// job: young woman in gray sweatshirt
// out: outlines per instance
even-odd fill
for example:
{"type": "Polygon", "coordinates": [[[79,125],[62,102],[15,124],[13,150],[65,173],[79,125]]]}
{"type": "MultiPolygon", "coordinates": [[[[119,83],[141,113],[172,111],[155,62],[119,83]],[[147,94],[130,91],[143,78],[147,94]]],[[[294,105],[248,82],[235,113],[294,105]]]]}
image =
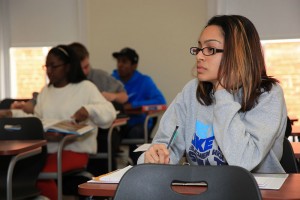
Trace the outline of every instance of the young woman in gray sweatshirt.
{"type": "Polygon", "coordinates": [[[287,111],[283,92],[277,80],[267,75],[259,36],[252,22],[243,16],[233,15],[214,16],[201,33],[198,42],[198,46],[190,49],[191,53],[196,56],[196,63],[197,79],[191,80],[176,97],[170,105],[162,118],[157,132],[154,138],[152,146],[140,157],[138,163],[146,163],[177,164],[184,154],[191,165],[235,165],[243,167],[249,171],[261,173],[285,173],[280,163],[283,149],[283,139],[286,127],[287,111]],[[167,148],[168,144],[176,126],[178,127],[176,136],[167,148]]]}

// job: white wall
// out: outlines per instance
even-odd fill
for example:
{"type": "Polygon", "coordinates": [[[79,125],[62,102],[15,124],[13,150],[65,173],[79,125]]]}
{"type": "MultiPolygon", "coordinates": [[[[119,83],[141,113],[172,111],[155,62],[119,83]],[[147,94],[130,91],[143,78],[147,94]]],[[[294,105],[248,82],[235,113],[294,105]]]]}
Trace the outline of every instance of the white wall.
{"type": "MultiPolygon", "coordinates": [[[[85,44],[90,51],[92,65],[96,68],[101,68],[109,72],[115,69],[116,63],[111,55],[113,51],[118,51],[123,47],[128,46],[136,49],[140,56],[139,71],[150,75],[161,89],[169,103],[182,88],[192,77],[192,69],[196,59],[189,54],[189,47],[196,45],[199,34],[209,17],[216,14],[240,14],[250,18],[255,24],[263,39],[269,39],[300,38],[300,0],[294,0],[189,0],[185,1],[181,0],[77,0],[0,0],[1,5],[0,34],[0,55],[1,88],[8,87],[7,81],[3,83],[3,73],[8,78],[7,70],[4,70],[8,63],[8,47],[13,46],[52,46],[62,43],[68,43],[76,40],[85,44]]],[[[4,90],[1,89],[1,96],[4,90]]]]}
{"type": "Polygon", "coordinates": [[[207,17],[205,0],[190,0],[186,1],[178,0],[128,0],[124,1],[116,0],[105,1],[93,0],[89,0],[87,8],[88,10],[88,46],[91,56],[91,62],[94,67],[103,69],[109,72],[116,68],[116,62],[112,56],[112,52],[118,51],[122,48],[128,46],[136,49],[140,57],[138,69],[143,73],[150,75],[164,94],[169,103],[188,81],[192,78],[191,71],[195,62],[195,57],[189,54],[189,48],[196,45],[200,32],[204,25],[207,17]]]}
{"type": "Polygon", "coordinates": [[[209,16],[216,14],[235,14],[242,15],[248,18],[253,22],[257,29],[260,35],[260,38],[264,40],[273,39],[291,39],[300,38],[300,0],[209,0],[208,2],[210,10],[209,16]]]}

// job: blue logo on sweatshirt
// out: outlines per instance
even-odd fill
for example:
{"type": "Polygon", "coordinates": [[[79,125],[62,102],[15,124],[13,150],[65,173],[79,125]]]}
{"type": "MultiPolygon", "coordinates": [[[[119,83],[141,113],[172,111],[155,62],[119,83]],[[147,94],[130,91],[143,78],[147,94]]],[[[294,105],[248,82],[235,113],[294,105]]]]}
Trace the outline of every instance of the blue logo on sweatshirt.
{"type": "Polygon", "coordinates": [[[210,161],[215,163],[215,165],[221,165],[226,163],[223,155],[218,146],[217,148],[219,149],[213,149],[214,140],[215,140],[213,128],[212,124],[206,125],[208,124],[204,124],[197,120],[196,123],[196,128],[188,154],[193,162],[197,162],[198,165],[211,165],[210,161]]]}

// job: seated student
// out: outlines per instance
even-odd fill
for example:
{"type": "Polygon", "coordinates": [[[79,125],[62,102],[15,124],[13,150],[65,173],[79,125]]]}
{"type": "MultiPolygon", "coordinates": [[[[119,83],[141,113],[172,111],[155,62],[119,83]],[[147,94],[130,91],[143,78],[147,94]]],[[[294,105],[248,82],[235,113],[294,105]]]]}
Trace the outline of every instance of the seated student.
{"type": "MultiPolygon", "coordinates": [[[[136,108],[144,105],[161,104],[166,104],[166,101],[163,95],[154,82],[152,78],[139,72],[137,69],[139,57],[135,50],[129,48],[125,48],[118,52],[112,53],[113,57],[117,59],[117,69],[113,71],[113,76],[124,84],[126,90],[129,97],[128,102],[124,105],[124,109],[136,108]]],[[[143,124],[147,115],[143,114],[139,115],[130,116],[127,126],[122,127],[122,134],[126,138],[144,138],[144,133],[143,124]]],[[[135,164],[137,160],[137,155],[131,152],[136,148],[136,145],[132,145],[130,148],[130,156],[135,164]]]]}
{"type": "Polygon", "coordinates": [[[128,98],[126,91],[123,84],[119,81],[103,70],[99,69],[95,69],[91,67],[89,57],[89,53],[87,49],[83,44],[76,42],[74,42],[69,45],[75,52],[79,58],[80,60],[82,69],[88,80],[92,81],[97,87],[98,89],[102,94],[108,101],[115,102],[119,104],[123,104],[127,102],[128,98]]]}
{"type": "MultiPolygon", "coordinates": [[[[108,101],[112,102],[115,107],[119,112],[123,110],[123,104],[127,102],[128,96],[123,84],[119,81],[106,72],[100,69],[95,69],[91,67],[89,57],[90,59],[89,53],[87,49],[82,43],[74,42],[69,45],[74,51],[80,60],[82,69],[88,80],[89,80],[95,84],[99,91],[108,101]]],[[[89,161],[88,171],[95,175],[100,174],[107,173],[107,167],[105,167],[107,164],[106,160],[100,159],[93,159],[89,161]]],[[[98,152],[107,152],[107,137],[108,129],[103,129],[99,128],[97,138],[98,148],[98,152]]],[[[119,151],[119,147],[121,138],[120,133],[114,130],[112,137],[112,146],[113,154],[119,151]]],[[[113,168],[116,168],[116,164],[113,158],[113,168]]]]}
{"type": "MultiPolygon", "coordinates": [[[[106,72],[100,69],[95,69],[91,67],[89,57],[89,53],[86,47],[82,43],[74,42],[68,45],[76,54],[79,58],[83,72],[87,78],[89,80],[94,83],[103,96],[109,101],[114,103],[115,105],[120,106],[128,101],[128,96],[125,89],[123,84],[119,81],[106,72]]],[[[34,101],[22,102],[14,102],[11,106],[12,109],[23,109],[24,112],[29,113],[33,113],[33,109],[36,99],[37,93],[34,93],[32,100],[34,101]]]]}
{"type": "MultiPolygon", "coordinates": [[[[123,109],[122,105],[127,102],[128,98],[126,91],[123,84],[119,81],[106,72],[100,69],[93,69],[90,64],[89,53],[86,47],[82,43],[74,42],[68,45],[75,53],[79,59],[81,64],[82,71],[86,75],[87,79],[94,83],[103,96],[109,101],[111,101],[117,110],[122,111],[123,109]]],[[[37,93],[33,93],[33,97],[30,101],[24,102],[14,102],[11,107],[13,109],[23,109],[24,112],[29,113],[33,113],[33,109],[36,102],[37,93]]],[[[107,150],[107,133],[108,129],[103,129],[99,128],[99,133],[97,136],[97,140],[98,152],[103,152],[107,150]]],[[[99,160],[92,160],[98,163],[90,162],[88,166],[90,172],[94,174],[102,173],[106,173],[108,171],[105,171],[107,163],[100,162],[99,160]],[[98,166],[103,166],[100,170],[98,166]]],[[[120,134],[114,131],[113,136],[113,153],[119,150],[120,138],[120,134]]]]}
{"type": "Polygon", "coordinates": [[[285,173],[280,163],[283,150],[283,140],[285,133],[287,118],[287,110],[282,89],[277,80],[267,75],[259,36],[252,22],[243,16],[235,15],[223,15],[211,18],[200,35],[198,42],[198,47],[192,47],[190,51],[196,58],[197,79],[191,80],[176,97],[168,108],[161,120],[159,128],[149,149],[139,158],[138,163],[149,163],[174,164],[178,163],[184,153],[190,165],[233,165],[240,166],[250,171],[260,173],[285,173]],[[171,143],[167,150],[167,146],[176,125],[179,125],[177,136],[171,143]]]}
{"type": "MultiPolygon", "coordinates": [[[[96,127],[109,128],[116,117],[116,112],[112,104],[103,97],[94,84],[86,80],[81,68],[80,62],[75,53],[69,46],[64,45],[60,45],[51,49],[47,55],[45,67],[49,80],[49,84],[43,88],[37,98],[37,103],[34,109],[34,115],[42,119],[54,119],[61,120],[72,119],[78,122],[85,122],[96,127]]],[[[62,168],[63,172],[86,167],[88,160],[88,154],[97,152],[97,129],[94,130],[82,136],[80,140],[66,145],[63,152],[62,168]]],[[[46,133],[47,138],[53,140],[47,144],[49,155],[45,166],[43,172],[51,172],[56,171],[57,160],[56,159],[57,146],[58,142],[53,142],[62,136],[57,133],[46,133]]],[[[43,195],[53,199],[57,199],[57,188],[54,180],[40,180],[37,185],[41,190],[43,195]]],[[[21,109],[6,112],[6,116],[27,116],[21,109]]]]}

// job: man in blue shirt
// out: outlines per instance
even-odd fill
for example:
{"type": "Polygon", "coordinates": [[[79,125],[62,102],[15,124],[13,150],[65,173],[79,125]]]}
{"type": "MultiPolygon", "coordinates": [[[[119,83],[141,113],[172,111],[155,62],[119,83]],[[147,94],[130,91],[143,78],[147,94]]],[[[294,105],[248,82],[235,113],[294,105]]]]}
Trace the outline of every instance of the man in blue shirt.
{"type": "MultiPolygon", "coordinates": [[[[139,72],[137,69],[139,57],[135,50],[130,48],[124,48],[119,52],[115,52],[111,55],[117,60],[117,69],[113,71],[113,75],[116,79],[121,81],[124,85],[127,92],[129,98],[127,103],[124,105],[124,109],[137,108],[145,105],[162,104],[166,104],[166,101],[163,95],[154,82],[152,78],[139,72]]],[[[127,127],[123,127],[123,134],[125,138],[143,138],[144,134],[143,125],[146,115],[144,114],[142,115],[138,115],[130,116],[127,127]]],[[[136,160],[132,153],[131,157],[135,163],[136,160]]],[[[132,146],[130,152],[137,146],[132,146]]]]}

